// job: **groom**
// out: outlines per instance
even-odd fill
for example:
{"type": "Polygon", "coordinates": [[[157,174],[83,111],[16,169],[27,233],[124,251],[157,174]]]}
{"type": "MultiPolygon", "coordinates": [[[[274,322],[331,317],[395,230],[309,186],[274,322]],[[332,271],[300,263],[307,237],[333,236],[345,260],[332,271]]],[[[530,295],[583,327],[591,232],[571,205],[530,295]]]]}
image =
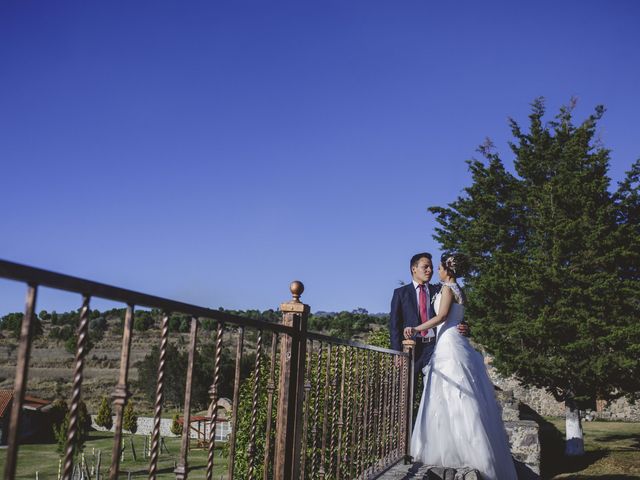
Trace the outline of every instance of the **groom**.
{"type": "MultiPolygon", "coordinates": [[[[410,261],[410,269],[412,277],[412,282],[394,290],[391,305],[389,329],[390,329],[391,349],[402,351],[403,332],[405,327],[415,327],[435,316],[433,301],[440,289],[439,285],[428,284],[433,275],[433,266],[431,254],[425,252],[414,255],[410,261]]],[[[433,352],[436,340],[435,329],[430,329],[426,332],[418,332],[414,338],[416,342],[414,357],[415,361],[414,370],[416,376],[429,361],[433,352]]],[[[461,323],[458,327],[459,332],[465,336],[469,336],[469,329],[467,324],[461,323]]]]}

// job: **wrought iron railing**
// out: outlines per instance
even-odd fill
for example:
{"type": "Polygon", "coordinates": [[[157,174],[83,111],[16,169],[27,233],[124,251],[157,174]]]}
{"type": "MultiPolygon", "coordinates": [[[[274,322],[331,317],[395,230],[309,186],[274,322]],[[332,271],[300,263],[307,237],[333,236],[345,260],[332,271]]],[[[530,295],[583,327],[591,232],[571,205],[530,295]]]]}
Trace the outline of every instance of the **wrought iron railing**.
{"type": "MultiPolygon", "coordinates": [[[[343,340],[307,331],[309,307],[299,300],[304,288],[301,282],[291,283],[292,300],[280,305],[283,322],[277,323],[231,314],[0,260],[0,277],[25,283],[27,287],[26,306],[20,332],[4,474],[5,479],[15,479],[20,419],[26,390],[38,288],[45,287],[78,293],[82,296],[75,357],[68,432],[61,474],[64,480],[71,479],[83,382],[91,299],[96,297],[126,304],[118,380],[112,395],[116,418],[109,477],[113,480],[119,478],[124,408],[130,395],[129,371],[135,307],[161,309],[158,374],[148,478],[156,479],[160,446],[160,423],[163,407],[170,315],[176,313],[190,315],[187,378],[184,393],[183,424],[188,427],[191,415],[192,386],[199,325],[203,318],[216,321],[214,362],[209,397],[214,407],[219,399],[222,353],[226,338],[235,343],[235,369],[230,437],[228,447],[228,478],[271,479],[339,479],[370,478],[407,456],[411,417],[412,379],[412,355],[410,345],[400,352],[343,340]],[[247,381],[251,382],[251,409],[244,418],[238,418],[241,384],[240,367],[245,348],[245,329],[256,331],[253,372],[247,381]],[[242,473],[237,471],[238,434],[241,423],[249,430],[248,442],[242,445],[246,465],[242,473]]],[[[213,476],[217,407],[210,408],[206,479],[211,480],[213,476]]],[[[190,429],[183,428],[179,458],[174,471],[176,479],[187,479],[190,429]]]]}

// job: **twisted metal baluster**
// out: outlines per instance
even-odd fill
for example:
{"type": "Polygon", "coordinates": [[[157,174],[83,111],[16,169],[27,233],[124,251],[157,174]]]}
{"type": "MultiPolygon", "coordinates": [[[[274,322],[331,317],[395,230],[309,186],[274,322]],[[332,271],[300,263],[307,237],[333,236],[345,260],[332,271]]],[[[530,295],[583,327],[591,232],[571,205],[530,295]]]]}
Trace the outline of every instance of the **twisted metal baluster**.
{"type": "Polygon", "coordinates": [[[361,413],[359,406],[361,394],[360,387],[360,377],[359,373],[360,351],[355,349],[354,350],[353,382],[355,389],[351,398],[352,410],[351,422],[352,426],[351,431],[351,443],[350,450],[351,452],[349,466],[349,479],[354,479],[354,469],[357,470],[358,454],[356,439],[361,437],[359,417],[361,413]]]}
{"type": "Polygon", "coordinates": [[[388,406],[389,378],[389,369],[391,365],[389,362],[391,357],[388,355],[383,355],[383,357],[380,361],[380,381],[382,384],[381,392],[382,404],[383,406],[380,414],[382,418],[381,433],[380,457],[382,466],[387,466],[387,440],[389,435],[389,431],[391,427],[391,421],[388,416],[389,415],[388,406]]]}
{"type": "Polygon", "coordinates": [[[385,428],[385,438],[384,455],[385,461],[384,466],[387,466],[390,462],[390,457],[393,439],[392,434],[394,428],[394,418],[393,416],[395,411],[394,400],[394,379],[395,371],[394,367],[395,361],[393,355],[387,355],[387,396],[388,400],[386,401],[389,405],[388,413],[386,415],[387,420],[385,428]]]}
{"type": "Polygon", "coordinates": [[[206,480],[212,480],[213,476],[214,457],[215,449],[215,437],[217,425],[218,412],[217,403],[219,399],[218,391],[220,378],[223,334],[224,326],[222,322],[218,322],[217,327],[215,344],[216,346],[214,364],[214,379],[209,391],[212,409],[209,430],[209,437],[206,476],[206,480]]]}
{"type": "Polygon", "coordinates": [[[382,402],[384,406],[382,410],[382,414],[384,418],[384,422],[382,426],[382,453],[383,465],[386,466],[389,452],[389,438],[391,427],[391,420],[389,417],[389,388],[390,374],[389,370],[392,366],[389,362],[389,357],[386,357],[383,362],[382,382],[383,386],[383,393],[382,391],[383,398],[382,402]]]}
{"type": "Polygon", "coordinates": [[[33,336],[32,334],[34,322],[37,293],[37,286],[29,284],[26,299],[25,312],[21,326],[20,338],[17,355],[16,371],[9,429],[7,440],[7,450],[4,474],[5,479],[14,480],[17,463],[18,443],[20,419],[24,400],[28,375],[29,360],[33,336]]]}
{"type": "Polygon", "coordinates": [[[340,387],[340,399],[339,414],[337,423],[338,431],[336,459],[336,479],[339,480],[341,475],[342,461],[342,452],[344,428],[345,423],[344,418],[345,388],[345,384],[347,364],[347,346],[342,346],[342,367],[340,387]]]}
{"type": "Polygon", "coordinates": [[[379,402],[380,394],[383,388],[382,371],[380,363],[380,353],[372,351],[374,376],[372,383],[372,428],[370,447],[370,472],[374,472],[379,460],[378,453],[378,445],[381,441],[379,428],[380,426],[381,412],[383,408],[383,404],[379,402]]]}
{"type": "Polygon", "coordinates": [[[169,314],[164,311],[161,322],[161,336],[158,368],[157,381],[152,438],[149,469],[149,480],[155,480],[157,475],[157,468],[160,446],[160,429],[162,409],[164,394],[164,380],[165,372],[168,337],[168,328],[169,314]]]}
{"type": "Polygon", "coordinates": [[[313,341],[309,341],[308,344],[306,362],[306,370],[304,388],[304,394],[303,403],[304,407],[303,416],[303,426],[302,439],[303,445],[301,459],[301,469],[300,467],[301,480],[304,480],[306,475],[306,468],[307,454],[308,450],[307,446],[309,442],[308,435],[308,421],[309,411],[311,404],[311,390],[312,386],[311,381],[313,350],[313,341]]]}
{"type": "Polygon", "coordinates": [[[234,391],[232,411],[232,419],[229,449],[229,455],[228,460],[229,464],[228,469],[228,479],[234,479],[235,453],[237,437],[238,414],[239,398],[241,364],[241,360],[244,340],[244,327],[240,326],[239,329],[239,333],[236,352],[235,374],[234,383],[234,391]]]}
{"type": "Polygon", "coordinates": [[[359,358],[360,356],[359,369],[357,394],[358,394],[357,410],[358,414],[358,431],[357,438],[358,442],[357,451],[357,470],[356,468],[357,478],[361,477],[362,472],[364,465],[364,461],[363,442],[362,442],[365,423],[366,420],[364,411],[367,398],[364,390],[365,388],[366,378],[363,378],[363,373],[366,374],[366,372],[363,372],[367,356],[367,352],[360,352],[359,358]]]}
{"type": "Polygon", "coordinates": [[[373,374],[373,351],[367,351],[367,386],[366,390],[367,394],[367,406],[366,410],[367,414],[367,422],[365,426],[365,432],[364,436],[366,457],[366,463],[365,474],[369,474],[373,465],[371,454],[372,447],[371,443],[373,439],[372,433],[373,427],[372,423],[373,417],[372,413],[373,411],[373,406],[374,386],[373,382],[375,378],[373,374]]]}
{"type": "Polygon", "coordinates": [[[79,434],[78,427],[80,402],[83,377],[84,360],[86,353],[89,320],[88,316],[90,296],[83,296],[83,302],[80,313],[80,319],[78,329],[78,338],[77,343],[71,400],[71,404],[69,412],[69,424],[67,434],[63,472],[62,478],[65,480],[70,480],[73,470],[73,458],[75,447],[76,439],[79,434]]]}
{"type": "Polygon", "coordinates": [[[321,375],[321,369],[323,353],[323,346],[322,342],[319,342],[316,369],[316,374],[315,378],[316,382],[314,405],[314,411],[312,429],[312,454],[311,477],[314,479],[318,470],[319,456],[319,450],[317,447],[318,431],[319,406],[321,375]]]}
{"type": "Polygon", "coordinates": [[[400,409],[401,431],[399,445],[403,456],[407,453],[408,419],[409,401],[413,401],[413,399],[408,399],[410,389],[408,384],[409,380],[408,376],[409,366],[409,357],[403,356],[402,363],[400,391],[400,409]]]}
{"type": "Polygon", "coordinates": [[[364,388],[365,388],[364,418],[363,425],[364,435],[362,440],[363,456],[363,462],[361,470],[361,475],[366,476],[369,459],[369,432],[371,411],[370,407],[371,393],[370,387],[371,381],[371,352],[367,350],[366,355],[365,371],[366,371],[364,388]]]}
{"type": "Polygon", "coordinates": [[[374,455],[374,442],[376,438],[373,436],[375,416],[373,416],[375,407],[375,398],[376,398],[378,382],[376,382],[378,375],[378,366],[375,360],[376,352],[370,352],[370,369],[371,373],[369,397],[369,411],[368,422],[369,422],[367,438],[368,466],[367,473],[372,472],[375,460],[374,455]]]}
{"type": "Polygon", "coordinates": [[[271,356],[270,371],[267,386],[267,407],[266,430],[266,434],[265,449],[263,463],[263,480],[268,480],[269,474],[269,462],[271,451],[271,436],[273,411],[273,401],[275,389],[275,370],[277,350],[278,338],[277,332],[273,332],[272,336],[271,351],[271,356]]]}
{"type": "Polygon", "coordinates": [[[319,479],[324,480],[326,473],[325,469],[326,459],[326,445],[328,422],[328,406],[330,390],[330,373],[331,367],[332,345],[328,343],[327,350],[327,355],[325,371],[325,382],[323,400],[323,417],[322,434],[321,445],[319,479]]]}
{"type": "Polygon", "coordinates": [[[393,368],[394,368],[393,379],[394,384],[393,388],[394,393],[393,402],[394,407],[393,407],[394,431],[392,434],[392,448],[394,448],[396,453],[394,458],[398,458],[402,455],[401,452],[400,437],[402,429],[400,424],[401,418],[400,408],[402,410],[401,397],[401,377],[400,366],[397,360],[397,355],[394,359],[394,363],[393,368]]]}
{"type": "Polygon", "coordinates": [[[378,442],[376,447],[378,451],[374,454],[377,456],[377,467],[382,467],[384,463],[385,424],[387,417],[387,412],[388,406],[386,402],[387,398],[387,377],[389,373],[386,367],[386,355],[381,353],[380,353],[377,360],[379,373],[378,376],[378,381],[379,385],[378,390],[379,398],[382,399],[378,407],[378,425],[377,430],[378,434],[376,437],[378,442]]]}
{"type": "Polygon", "coordinates": [[[356,382],[356,348],[350,346],[349,351],[349,362],[347,402],[348,409],[346,419],[347,421],[345,433],[345,440],[347,447],[345,448],[343,461],[345,475],[348,479],[353,478],[354,450],[354,444],[353,437],[355,430],[355,393],[354,393],[356,382]]]}
{"type": "Polygon", "coordinates": [[[366,473],[368,464],[368,442],[369,436],[370,414],[370,385],[371,375],[370,360],[371,352],[367,350],[365,354],[365,373],[364,384],[364,401],[363,424],[363,429],[364,433],[361,439],[361,447],[363,451],[362,456],[362,462],[360,472],[363,477],[366,473]]]}
{"type": "Polygon", "coordinates": [[[402,366],[400,363],[396,363],[396,376],[398,379],[397,398],[398,406],[396,407],[398,411],[398,424],[396,428],[397,432],[396,436],[397,438],[396,443],[398,452],[397,453],[397,457],[401,459],[404,454],[402,447],[402,422],[403,416],[402,412],[404,408],[402,401],[402,366]]]}
{"type": "Polygon", "coordinates": [[[382,435],[384,440],[382,443],[381,457],[382,461],[381,466],[384,467],[388,465],[389,460],[391,433],[393,426],[391,421],[394,409],[393,408],[392,386],[393,370],[393,359],[391,355],[383,355],[384,369],[384,401],[385,409],[382,435]]]}
{"type": "Polygon", "coordinates": [[[382,372],[380,372],[380,380],[382,384],[382,432],[381,447],[382,451],[380,456],[382,459],[382,464],[383,466],[387,465],[387,442],[389,435],[389,430],[391,427],[391,421],[389,418],[389,408],[388,410],[389,400],[388,394],[389,390],[389,370],[390,366],[388,362],[390,356],[386,356],[382,360],[382,372]]]}
{"type": "Polygon", "coordinates": [[[384,448],[385,438],[386,412],[387,406],[385,394],[386,390],[386,383],[388,372],[385,366],[385,355],[378,353],[376,362],[378,366],[378,381],[379,387],[378,392],[379,394],[376,411],[376,420],[375,437],[378,442],[377,458],[378,458],[377,466],[382,467],[384,463],[384,448]]]}
{"type": "Polygon", "coordinates": [[[260,377],[260,366],[262,351],[262,338],[263,334],[262,330],[258,330],[258,333],[256,349],[256,355],[254,367],[254,380],[252,404],[251,419],[250,436],[248,448],[248,455],[249,465],[248,476],[249,480],[254,480],[256,458],[255,457],[255,447],[257,426],[258,404],[258,400],[260,377]]]}
{"type": "Polygon", "coordinates": [[[336,452],[336,435],[337,433],[336,424],[339,419],[337,413],[338,391],[337,383],[338,379],[338,370],[340,349],[336,346],[333,358],[333,366],[331,374],[331,398],[332,402],[331,415],[330,444],[329,451],[329,467],[328,471],[329,475],[332,475],[334,470],[334,460],[336,452]]]}
{"type": "Polygon", "coordinates": [[[367,349],[364,353],[364,358],[363,396],[363,406],[362,429],[363,435],[360,439],[361,458],[360,467],[360,474],[361,478],[365,478],[365,474],[368,460],[367,449],[368,426],[369,416],[369,395],[370,369],[369,367],[370,353],[367,349]]]}
{"type": "Polygon", "coordinates": [[[390,451],[393,460],[399,457],[399,439],[400,431],[399,420],[400,416],[399,412],[400,404],[400,372],[398,367],[397,356],[392,357],[392,403],[391,401],[392,409],[392,422],[391,424],[392,428],[390,434],[390,451]]]}

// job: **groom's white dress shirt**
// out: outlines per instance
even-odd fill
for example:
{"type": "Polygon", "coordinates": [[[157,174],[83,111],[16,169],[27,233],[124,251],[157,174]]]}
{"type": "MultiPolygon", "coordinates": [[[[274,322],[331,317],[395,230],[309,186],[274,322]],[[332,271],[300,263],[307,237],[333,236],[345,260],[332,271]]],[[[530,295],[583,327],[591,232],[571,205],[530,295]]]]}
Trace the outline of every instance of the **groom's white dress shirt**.
{"type": "MultiPolygon", "coordinates": [[[[414,280],[412,280],[413,285],[415,290],[418,308],[418,317],[420,318],[419,310],[420,302],[420,293],[419,284],[414,280]]],[[[431,304],[430,293],[428,284],[425,284],[426,298],[426,308],[428,313],[431,304]]],[[[434,337],[435,333],[433,328],[427,330],[427,334],[426,337],[434,337]]]]}

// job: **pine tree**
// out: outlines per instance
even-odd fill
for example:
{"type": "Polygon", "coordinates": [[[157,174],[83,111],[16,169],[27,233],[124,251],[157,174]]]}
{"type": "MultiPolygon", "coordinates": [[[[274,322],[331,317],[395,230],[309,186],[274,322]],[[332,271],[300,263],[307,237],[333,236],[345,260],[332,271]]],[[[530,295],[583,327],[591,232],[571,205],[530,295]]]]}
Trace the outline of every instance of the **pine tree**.
{"type": "Polygon", "coordinates": [[[578,127],[572,123],[572,105],[562,108],[553,121],[543,124],[544,102],[539,98],[533,104],[528,133],[524,132],[515,121],[511,121],[515,175],[508,172],[489,143],[479,149],[485,161],[469,161],[473,184],[449,208],[430,207],[441,226],[435,236],[444,249],[464,253],[470,258],[473,270],[466,281],[468,300],[468,317],[474,326],[474,336],[494,356],[494,364],[501,373],[515,376],[524,384],[545,388],[567,406],[567,454],[583,454],[579,409],[597,398],[610,399],[638,390],[639,362],[640,335],[632,317],[639,314],[637,289],[622,280],[635,244],[626,240],[637,211],[637,174],[614,196],[609,191],[609,152],[595,142],[596,125],[605,110],[601,106],[578,127]]]}
{"type": "Polygon", "coordinates": [[[182,433],[183,427],[179,420],[181,418],[180,417],[179,413],[175,413],[172,422],[170,429],[171,432],[175,435],[180,436],[182,433]]]}
{"type": "Polygon", "coordinates": [[[632,396],[634,401],[640,398],[640,375],[638,375],[638,364],[640,360],[640,344],[637,340],[640,336],[640,324],[637,320],[638,316],[638,299],[640,299],[640,159],[635,162],[627,173],[625,178],[619,185],[614,197],[615,202],[618,228],[616,243],[617,247],[615,261],[620,267],[618,271],[619,277],[616,301],[616,315],[627,320],[628,328],[618,333],[621,342],[627,345],[630,353],[630,358],[620,358],[616,374],[622,378],[629,392],[635,392],[632,396]]]}
{"type": "MultiPolygon", "coordinates": [[[[70,412],[64,401],[56,401],[54,405],[56,411],[54,415],[53,433],[57,443],[59,452],[63,453],[66,447],[69,424],[70,424],[70,412]],[[60,418],[63,413],[64,417],[60,418]]],[[[74,446],[74,453],[77,454],[82,451],[89,434],[91,427],[91,417],[88,412],[86,404],[80,400],[78,408],[77,432],[75,437],[74,446]]]]}
{"type": "Polygon", "coordinates": [[[123,417],[123,426],[124,430],[128,431],[132,434],[135,434],[137,431],[137,424],[138,418],[134,410],[134,402],[131,400],[129,400],[126,405],[124,410],[123,417]]]}
{"type": "Polygon", "coordinates": [[[96,419],[96,424],[110,431],[113,426],[113,415],[111,405],[107,397],[103,397],[96,419]]]}

